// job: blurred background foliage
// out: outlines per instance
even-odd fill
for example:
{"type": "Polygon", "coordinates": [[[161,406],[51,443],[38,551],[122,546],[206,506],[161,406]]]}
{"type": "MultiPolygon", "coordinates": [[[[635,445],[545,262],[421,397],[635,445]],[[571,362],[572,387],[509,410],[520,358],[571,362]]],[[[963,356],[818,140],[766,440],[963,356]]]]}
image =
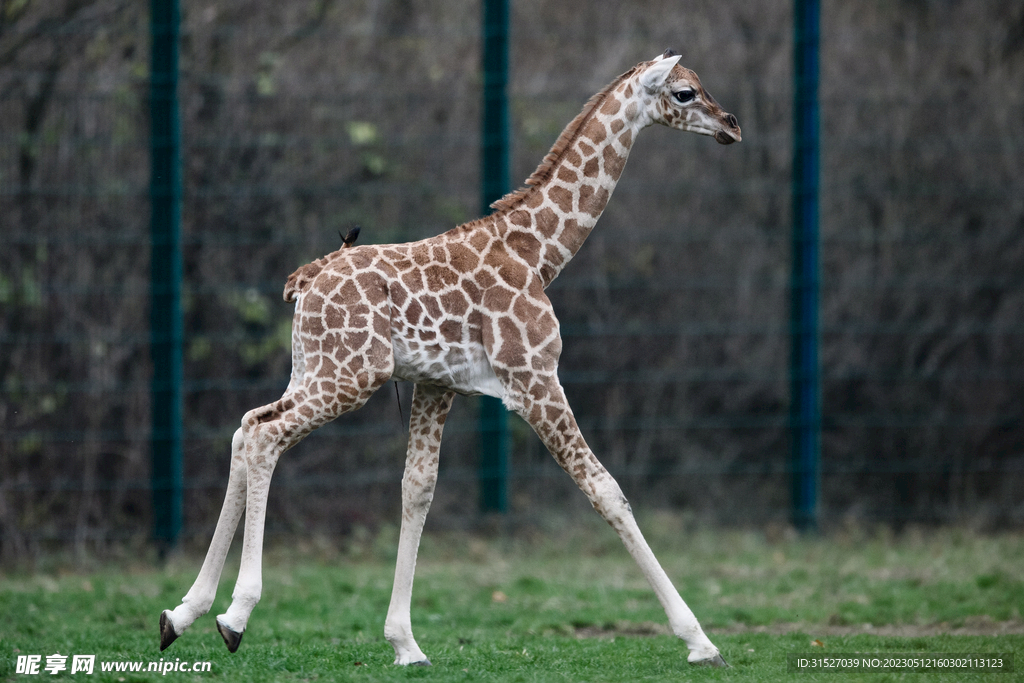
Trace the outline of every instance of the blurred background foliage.
{"type": "MultiPolygon", "coordinates": [[[[822,521],[827,526],[850,521],[1007,526],[1024,522],[1024,192],[1024,5],[1014,2],[835,0],[822,7],[823,454],[822,521]]],[[[786,521],[789,507],[788,360],[792,18],[789,3],[623,2],[512,2],[513,179],[525,178],[590,95],[627,68],[672,46],[744,129],[744,143],[728,147],[658,128],[641,135],[610,206],[585,248],[549,290],[564,327],[561,376],[588,441],[637,506],[680,510],[706,523],[753,525],[786,521]]],[[[478,215],[481,11],[478,2],[385,0],[303,2],[184,0],[181,54],[186,340],[186,535],[205,541],[216,519],[226,478],[230,437],[244,411],[280,397],[289,373],[290,308],[280,300],[284,280],[296,267],[338,247],[339,235],[358,223],[363,243],[407,241],[433,235],[478,215]]],[[[148,536],[149,469],[147,4],[125,0],[0,0],[0,554],[25,559],[58,545],[84,555],[148,536]]],[[[282,459],[275,476],[267,532],[337,536],[398,519],[404,429],[390,387],[361,410],[321,430],[282,459]]],[[[547,515],[590,514],[585,502],[526,426],[513,417],[512,519],[528,525],[547,515]]],[[[475,523],[476,399],[459,399],[448,426],[431,525],[459,527],[475,523]]]]}

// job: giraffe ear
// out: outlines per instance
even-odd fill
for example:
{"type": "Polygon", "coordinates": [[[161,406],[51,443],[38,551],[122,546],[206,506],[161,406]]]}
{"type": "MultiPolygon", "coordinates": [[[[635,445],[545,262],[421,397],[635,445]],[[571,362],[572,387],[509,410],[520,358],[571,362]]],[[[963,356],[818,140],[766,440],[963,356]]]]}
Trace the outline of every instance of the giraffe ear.
{"type": "Polygon", "coordinates": [[[665,57],[658,56],[654,61],[640,76],[640,83],[647,91],[653,93],[662,87],[665,83],[672,69],[680,61],[681,55],[674,55],[665,57]]]}

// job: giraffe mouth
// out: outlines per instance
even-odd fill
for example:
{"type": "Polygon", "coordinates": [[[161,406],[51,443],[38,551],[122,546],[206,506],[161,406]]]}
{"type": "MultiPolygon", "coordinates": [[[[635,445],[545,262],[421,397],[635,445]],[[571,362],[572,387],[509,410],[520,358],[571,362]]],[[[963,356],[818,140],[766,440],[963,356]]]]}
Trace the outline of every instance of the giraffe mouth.
{"type": "Polygon", "coordinates": [[[731,133],[721,130],[716,132],[713,136],[716,141],[721,144],[726,145],[741,141],[741,137],[739,133],[731,133]]]}

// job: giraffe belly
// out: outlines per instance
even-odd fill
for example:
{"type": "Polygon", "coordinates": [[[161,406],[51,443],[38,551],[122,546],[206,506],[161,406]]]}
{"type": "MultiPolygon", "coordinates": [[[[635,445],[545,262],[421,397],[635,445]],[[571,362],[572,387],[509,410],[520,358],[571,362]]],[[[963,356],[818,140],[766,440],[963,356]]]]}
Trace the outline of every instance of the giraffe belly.
{"type": "Polygon", "coordinates": [[[410,341],[402,337],[392,337],[395,366],[393,377],[402,380],[445,387],[463,395],[484,395],[504,399],[504,391],[489,362],[482,346],[462,343],[441,343],[427,345],[410,341]]]}

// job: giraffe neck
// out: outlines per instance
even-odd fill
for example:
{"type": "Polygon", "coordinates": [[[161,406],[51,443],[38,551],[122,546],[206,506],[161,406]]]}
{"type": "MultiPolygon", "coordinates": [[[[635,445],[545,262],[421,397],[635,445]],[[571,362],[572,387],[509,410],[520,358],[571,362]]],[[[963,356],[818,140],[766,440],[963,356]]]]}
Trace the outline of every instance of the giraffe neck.
{"type": "Polygon", "coordinates": [[[537,171],[527,181],[527,187],[495,203],[493,207],[502,210],[497,220],[509,230],[506,239],[507,243],[536,268],[546,288],[581,247],[600,217],[617,183],[637,133],[646,125],[641,104],[642,89],[629,78],[632,72],[628,72],[592,98],[580,114],[564,131],[537,171]]]}

